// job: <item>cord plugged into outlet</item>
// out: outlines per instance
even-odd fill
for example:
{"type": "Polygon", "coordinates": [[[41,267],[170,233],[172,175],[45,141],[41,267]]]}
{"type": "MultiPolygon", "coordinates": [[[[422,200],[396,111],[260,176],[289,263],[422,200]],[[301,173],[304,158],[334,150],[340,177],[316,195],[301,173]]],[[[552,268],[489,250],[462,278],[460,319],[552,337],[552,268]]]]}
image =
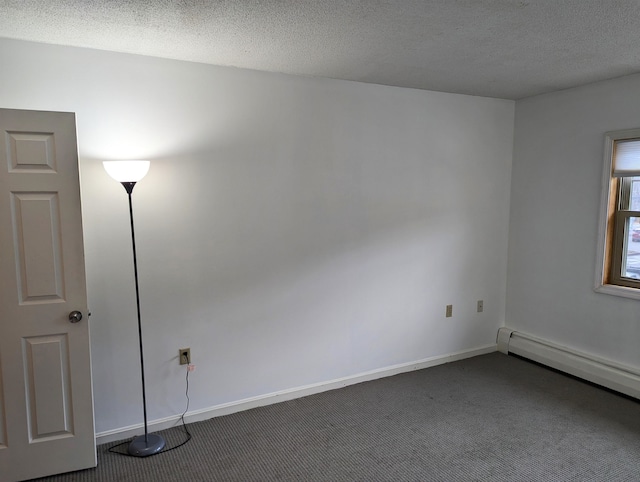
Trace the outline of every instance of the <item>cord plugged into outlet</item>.
{"type": "Polygon", "coordinates": [[[181,348],[183,349],[179,349],[179,361],[180,365],[190,365],[191,363],[191,355],[190,348],[181,348]]]}

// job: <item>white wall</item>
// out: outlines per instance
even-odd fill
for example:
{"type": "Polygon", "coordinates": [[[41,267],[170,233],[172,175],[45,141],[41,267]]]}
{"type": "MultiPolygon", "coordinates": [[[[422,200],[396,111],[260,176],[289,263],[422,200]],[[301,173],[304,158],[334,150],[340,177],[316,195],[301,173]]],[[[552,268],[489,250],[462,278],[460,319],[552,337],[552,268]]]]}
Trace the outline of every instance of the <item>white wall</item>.
{"type": "Polygon", "coordinates": [[[640,76],[636,75],[523,100],[516,103],[516,120],[511,202],[506,326],[561,344],[634,367],[640,367],[640,305],[638,301],[593,292],[605,131],[640,127],[640,76]]]}
{"type": "Polygon", "coordinates": [[[510,101],[264,73],[105,52],[0,40],[0,107],[77,112],[87,271],[91,320],[96,422],[98,433],[141,422],[137,337],[126,196],[123,189],[106,175],[99,161],[124,157],[151,159],[151,172],[134,190],[150,421],[180,413],[184,408],[184,371],[177,363],[177,349],[189,345],[197,368],[189,385],[193,410],[423,359],[491,345],[504,318],[508,222],[514,103],[510,101]],[[454,318],[444,318],[445,304],[454,304],[454,318]],[[484,299],[485,313],[475,313],[477,299],[484,299]]]}

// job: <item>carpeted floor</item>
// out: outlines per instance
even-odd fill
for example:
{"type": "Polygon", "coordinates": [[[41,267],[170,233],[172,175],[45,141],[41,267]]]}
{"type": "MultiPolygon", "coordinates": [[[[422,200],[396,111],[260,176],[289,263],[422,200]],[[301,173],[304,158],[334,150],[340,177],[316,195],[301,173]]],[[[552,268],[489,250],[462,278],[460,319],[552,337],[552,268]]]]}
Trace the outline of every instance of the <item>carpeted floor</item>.
{"type": "MultiPolygon", "coordinates": [[[[182,448],[143,459],[134,458],[107,452],[113,444],[98,446],[98,468],[38,480],[55,482],[116,481],[137,482],[154,481],[479,481],[640,481],[640,403],[518,358],[495,353],[357,385],[189,425],[193,439],[182,448]]],[[[170,445],[179,443],[182,436],[179,427],[162,432],[170,445]]]]}

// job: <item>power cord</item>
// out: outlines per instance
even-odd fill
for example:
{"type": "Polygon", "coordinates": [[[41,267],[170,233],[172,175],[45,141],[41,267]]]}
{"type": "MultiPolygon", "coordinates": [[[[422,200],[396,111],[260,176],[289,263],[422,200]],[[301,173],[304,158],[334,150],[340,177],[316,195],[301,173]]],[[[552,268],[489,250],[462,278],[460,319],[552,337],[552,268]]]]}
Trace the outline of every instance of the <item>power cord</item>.
{"type": "MultiPolygon", "coordinates": [[[[189,374],[193,369],[193,365],[190,364],[187,356],[184,353],[182,356],[188,364],[187,366],[185,379],[186,385],[185,391],[186,405],[184,412],[180,416],[184,432],[187,438],[179,444],[173,447],[165,448],[159,452],[150,455],[150,456],[164,453],[181,447],[191,440],[192,436],[187,427],[184,417],[188,410],[190,402],[189,393],[189,374]]],[[[126,452],[114,450],[122,446],[130,444],[132,439],[126,441],[109,448],[108,451],[116,454],[136,457],[126,452]]]]}
{"type": "Polygon", "coordinates": [[[192,365],[189,363],[186,370],[185,381],[186,386],[185,391],[185,396],[187,401],[185,409],[183,413],[181,414],[180,419],[182,423],[183,429],[187,437],[183,442],[176,446],[162,450],[160,453],[169,451],[174,450],[184,445],[191,440],[192,436],[187,427],[185,422],[184,417],[187,412],[189,408],[190,401],[189,394],[189,374],[192,369],[192,365]]]}

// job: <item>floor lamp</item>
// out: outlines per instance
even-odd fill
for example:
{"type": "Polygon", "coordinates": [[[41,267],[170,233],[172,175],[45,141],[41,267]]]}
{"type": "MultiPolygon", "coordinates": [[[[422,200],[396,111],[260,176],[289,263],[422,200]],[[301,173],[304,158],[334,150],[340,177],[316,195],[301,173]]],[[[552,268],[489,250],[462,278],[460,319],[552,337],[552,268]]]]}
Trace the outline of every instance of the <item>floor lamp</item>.
{"type": "Polygon", "coordinates": [[[165,441],[160,435],[148,433],[145,385],[145,378],[142,333],[140,309],[140,304],[136,250],[132,203],[132,192],[137,182],[145,176],[149,168],[149,161],[104,161],[103,165],[108,174],[123,185],[128,195],[134,270],[137,314],[139,342],[144,421],[144,436],[136,436],[129,445],[128,452],[131,456],[143,457],[155,454],[161,451],[165,445],[165,441]]]}

